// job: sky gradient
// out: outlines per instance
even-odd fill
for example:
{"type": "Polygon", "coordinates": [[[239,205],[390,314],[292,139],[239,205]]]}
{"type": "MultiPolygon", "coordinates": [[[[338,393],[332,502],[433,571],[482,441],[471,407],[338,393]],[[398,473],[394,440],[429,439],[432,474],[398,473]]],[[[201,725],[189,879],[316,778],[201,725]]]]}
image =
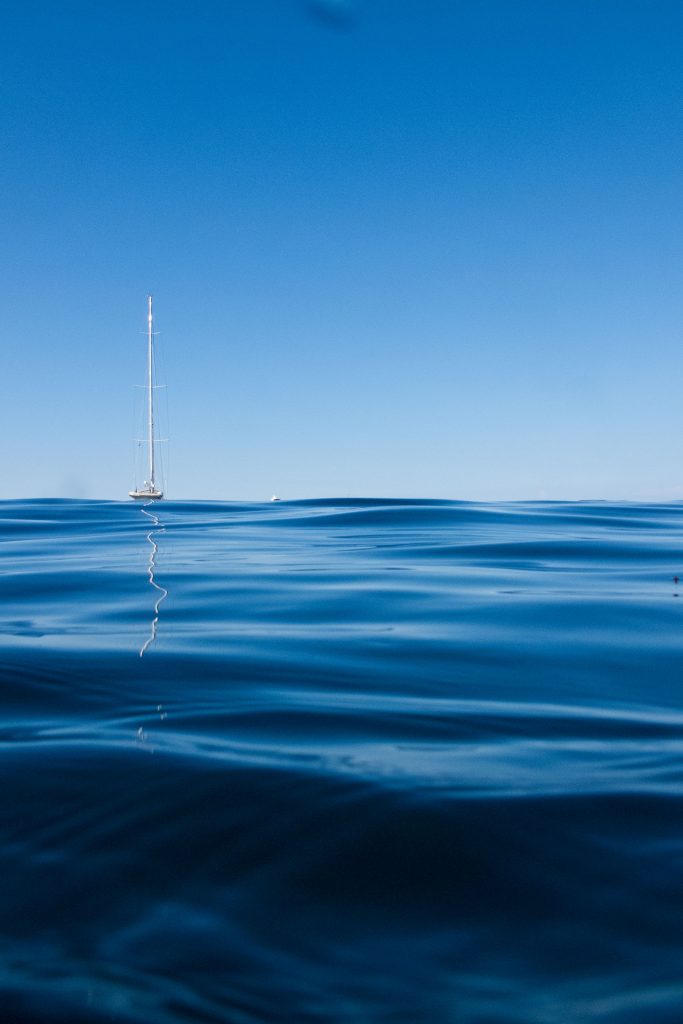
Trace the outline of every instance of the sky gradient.
{"type": "Polygon", "coordinates": [[[26,0],[5,9],[0,54],[0,214],[3,468],[0,497],[76,496],[124,499],[133,483],[134,384],[144,382],[146,294],[154,293],[162,375],[168,386],[168,497],[252,499],[363,495],[501,499],[669,499],[683,496],[683,308],[683,4],[623,0],[367,0],[308,3],[298,0],[85,3],[26,0]]]}

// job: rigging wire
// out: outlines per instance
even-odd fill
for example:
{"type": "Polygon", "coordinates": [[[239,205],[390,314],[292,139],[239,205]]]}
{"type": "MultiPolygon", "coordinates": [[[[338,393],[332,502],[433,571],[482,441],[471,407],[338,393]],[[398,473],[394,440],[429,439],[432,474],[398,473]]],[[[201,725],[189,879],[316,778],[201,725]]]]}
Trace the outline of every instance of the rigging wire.
{"type": "MultiPolygon", "coordinates": [[[[163,402],[158,394],[154,403],[154,421],[155,429],[154,450],[154,459],[158,469],[159,479],[155,482],[163,492],[167,492],[170,463],[170,455],[163,445],[168,444],[169,407],[167,386],[158,382],[165,378],[165,359],[164,346],[159,344],[157,340],[161,332],[154,330],[154,354],[152,366],[152,386],[155,392],[163,390],[165,394],[163,402]]],[[[134,385],[133,400],[133,418],[135,430],[133,461],[133,473],[135,490],[140,488],[139,479],[146,480],[149,473],[147,468],[142,469],[143,460],[146,466],[149,458],[146,415],[147,409],[143,394],[147,389],[147,385],[134,385]]]]}
{"type": "MultiPolygon", "coordinates": [[[[167,385],[159,382],[167,379],[165,345],[155,344],[154,376],[153,385],[158,392],[163,391],[163,399],[159,393],[155,406],[155,413],[158,430],[158,459],[161,473],[162,489],[166,495],[168,490],[170,463],[169,448],[170,444],[168,390],[167,385]]],[[[155,340],[162,332],[155,331],[155,340]]]]}

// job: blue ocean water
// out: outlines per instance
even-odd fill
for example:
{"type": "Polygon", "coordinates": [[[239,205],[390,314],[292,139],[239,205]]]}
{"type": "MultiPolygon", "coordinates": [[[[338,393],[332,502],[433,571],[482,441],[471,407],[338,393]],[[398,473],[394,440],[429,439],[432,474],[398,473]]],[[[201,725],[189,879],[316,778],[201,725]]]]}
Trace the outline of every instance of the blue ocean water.
{"type": "Polygon", "coordinates": [[[588,503],[475,504],[432,501],[342,500],[260,504],[41,501],[0,503],[0,1021],[143,1024],[293,1022],[507,1024],[678,1022],[683,1019],[683,772],[682,601],[675,577],[683,574],[683,506],[588,503]]]}

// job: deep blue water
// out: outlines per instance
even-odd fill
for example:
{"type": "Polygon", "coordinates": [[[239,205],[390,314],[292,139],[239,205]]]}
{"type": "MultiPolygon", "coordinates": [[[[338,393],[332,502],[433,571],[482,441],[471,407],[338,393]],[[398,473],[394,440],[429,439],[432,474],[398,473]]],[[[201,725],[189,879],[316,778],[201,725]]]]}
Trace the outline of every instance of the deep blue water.
{"type": "Polygon", "coordinates": [[[17,1024],[35,1021],[140,1024],[293,1022],[513,1024],[677,1022],[683,1021],[683,601],[673,577],[683,574],[683,506],[542,503],[487,505],[447,502],[344,500],[271,504],[161,503],[150,508],[159,526],[134,503],[47,501],[0,503],[0,1021],[17,1024]],[[154,587],[147,573],[155,552],[154,587]]]}

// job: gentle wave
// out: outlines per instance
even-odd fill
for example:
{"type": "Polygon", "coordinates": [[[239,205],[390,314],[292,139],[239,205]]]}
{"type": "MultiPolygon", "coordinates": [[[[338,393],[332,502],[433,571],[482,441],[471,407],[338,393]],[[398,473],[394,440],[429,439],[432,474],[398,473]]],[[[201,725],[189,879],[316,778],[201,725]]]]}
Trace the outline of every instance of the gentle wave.
{"type": "Polygon", "coordinates": [[[673,1022],[680,1016],[682,926],[683,694],[680,687],[683,506],[593,502],[485,504],[401,499],[325,499],[270,504],[166,501],[154,507],[157,525],[133,502],[11,501],[0,504],[0,694],[0,863],[5,893],[0,909],[0,1018],[18,1024],[33,1022],[287,1022],[517,1024],[673,1022]]]}

